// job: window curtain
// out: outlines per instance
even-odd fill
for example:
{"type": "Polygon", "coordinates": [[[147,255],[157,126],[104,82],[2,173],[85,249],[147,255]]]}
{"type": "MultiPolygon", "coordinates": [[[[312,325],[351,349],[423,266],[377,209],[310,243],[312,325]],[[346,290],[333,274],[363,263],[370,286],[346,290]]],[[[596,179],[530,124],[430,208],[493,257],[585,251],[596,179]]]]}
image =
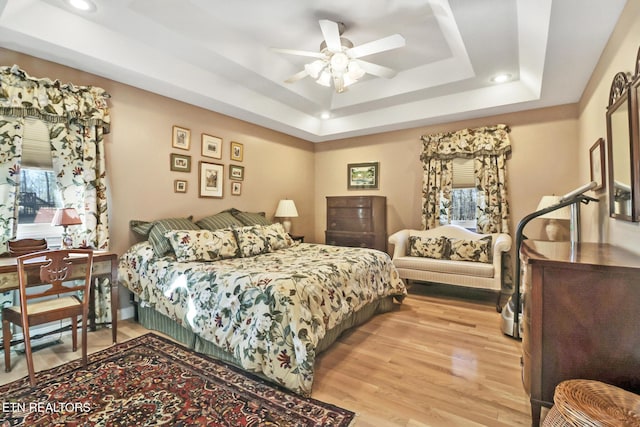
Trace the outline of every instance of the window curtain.
{"type": "Polygon", "coordinates": [[[509,212],[506,183],[507,175],[506,162],[507,156],[511,151],[511,145],[508,134],[510,130],[505,124],[485,127],[459,130],[455,132],[426,135],[422,137],[423,148],[421,159],[423,165],[422,224],[424,229],[436,228],[441,222],[450,223],[450,216],[453,158],[474,158],[474,171],[476,187],[478,193],[477,214],[477,225],[479,233],[509,232],[509,212]]]}
{"type": "MultiPolygon", "coordinates": [[[[24,117],[33,117],[45,121],[49,130],[53,167],[64,206],[76,208],[84,224],[69,229],[74,246],[83,246],[107,250],[109,245],[106,175],[104,145],[104,135],[110,130],[110,116],[107,104],[108,95],[102,88],[61,83],[46,78],[35,79],[15,65],[0,67],[0,252],[7,252],[7,242],[15,236],[17,227],[20,166],[24,117]]],[[[100,284],[97,290],[96,313],[98,321],[110,321],[101,314],[110,315],[108,284],[100,284]]]]}

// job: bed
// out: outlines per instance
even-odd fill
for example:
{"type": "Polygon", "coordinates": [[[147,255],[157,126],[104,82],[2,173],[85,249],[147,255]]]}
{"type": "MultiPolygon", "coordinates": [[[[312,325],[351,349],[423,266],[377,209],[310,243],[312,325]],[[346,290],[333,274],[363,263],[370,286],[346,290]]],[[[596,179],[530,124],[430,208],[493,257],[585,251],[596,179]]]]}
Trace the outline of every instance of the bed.
{"type": "Polygon", "coordinates": [[[120,257],[118,271],[118,281],[135,295],[139,309],[139,320],[144,326],[167,333],[194,349],[220,358],[305,396],[311,394],[315,356],[332,344],[344,330],[362,323],[375,314],[392,310],[406,295],[405,287],[387,254],[376,250],[292,242],[279,225],[253,224],[206,231],[201,229],[164,231],[164,236],[172,242],[174,251],[158,252],[152,239],[136,243],[120,257]],[[209,240],[198,237],[200,242],[207,241],[208,256],[200,250],[203,246],[195,243],[195,236],[207,235],[209,240]],[[276,240],[261,240],[269,230],[275,230],[276,240]],[[211,251],[211,241],[216,241],[219,252],[211,251]]]}

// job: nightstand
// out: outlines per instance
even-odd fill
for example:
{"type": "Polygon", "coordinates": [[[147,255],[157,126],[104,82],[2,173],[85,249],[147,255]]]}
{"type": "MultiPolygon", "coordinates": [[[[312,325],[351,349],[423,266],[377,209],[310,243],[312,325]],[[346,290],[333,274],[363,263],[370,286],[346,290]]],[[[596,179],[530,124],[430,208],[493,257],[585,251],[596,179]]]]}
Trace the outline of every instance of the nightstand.
{"type": "Polygon", "coordinates": [[[295,241],[302,243],[304,243],[304,235],[297,235],[289,234],[290,237],[295,241]]]}

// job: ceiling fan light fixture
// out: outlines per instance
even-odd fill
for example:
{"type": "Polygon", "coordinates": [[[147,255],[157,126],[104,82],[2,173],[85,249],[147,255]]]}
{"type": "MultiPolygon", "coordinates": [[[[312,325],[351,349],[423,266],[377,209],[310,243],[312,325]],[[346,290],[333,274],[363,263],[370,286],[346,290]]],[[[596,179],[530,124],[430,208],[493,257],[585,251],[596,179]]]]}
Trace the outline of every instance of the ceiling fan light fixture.
{"type": "Polygon", "coordinates": [[[320,74],[326,66],[326,62],[322,60],[316,60],[311,63],[304,66],[305,70],[312,78],[317,79],[320,75],[320,74]]]}
{"type": "Polygon", "coordinates": [[[351,60],[348,66],[348,70],[347,74],[349,78],[355,81],[359,80],[361,78],[365,75],[365,71],[361,68],[357,62],[353,60],[351,60]]]}
{"type": "Polygon", "coordinates": [[[334,53],[331,57],[330,61],[332,72],[342,74],[347,70],[350,63],[350,60],[346,54],[342,52],[334,53]]]}
{"type": "Polygon", "coordinates": [[[332,74],[326,69],[324,69],[316,80],[316,83],[326,87],[330,87],[331,85],[332,74]]]}
{"type": "Polygon", "coordinates": [[[399,33],[354,47],[351,41],[341,36],[344,30],[344,23],[335,22],[325,19],[319,21],[324,40],[320,45],[320,53],[287,49],[273,49],[279,52],[301,56],[316,58],[313,62],[306,64],[303,70],[286,79],[285,83],[293,83],[308,76],[312,78],[317,84],[327,87],[333,86],[337,93],[343,93],[346,87],[356,82],[366,74],[370,74],[378,77],[393,78],[397,73],[392,69],[360,60],[361,57],[402,47],[405,45],[405,39],[399,33]]]}

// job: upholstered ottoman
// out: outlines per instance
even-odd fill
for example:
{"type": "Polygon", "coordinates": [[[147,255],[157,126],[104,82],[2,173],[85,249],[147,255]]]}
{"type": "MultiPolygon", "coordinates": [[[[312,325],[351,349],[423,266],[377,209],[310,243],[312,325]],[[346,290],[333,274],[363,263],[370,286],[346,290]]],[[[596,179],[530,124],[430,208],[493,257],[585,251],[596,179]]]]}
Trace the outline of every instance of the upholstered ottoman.
{"type": "Polygon", "coordinates": [[[554,395],[554,405],[550,410],[544,420],[543,426],[547,427],[552,426],[640,426],[640,396],[617,387],[597,381],[577,379],[564,381],[557,385],[554,395]]]}

